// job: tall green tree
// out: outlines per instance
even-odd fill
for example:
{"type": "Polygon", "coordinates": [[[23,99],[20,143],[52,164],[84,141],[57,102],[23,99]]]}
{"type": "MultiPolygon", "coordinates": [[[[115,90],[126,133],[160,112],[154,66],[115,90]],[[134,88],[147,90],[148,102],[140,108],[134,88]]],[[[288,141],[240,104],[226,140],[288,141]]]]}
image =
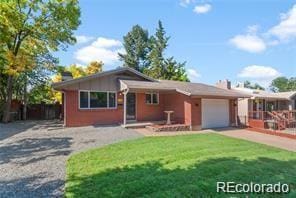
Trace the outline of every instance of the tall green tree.
{"type": "Polygon", "coordinates": [[[144,68],[148,65],[149,65],[149,61],[147,57],[149,50],[149,38],[148,31],[144,29],[140,26],[138,25],[134,25],[136,26],[133,26],[131,31],[127,33],[127,35],[123,37],[124,42],[123,44],[125,51],[125,53],[119,53],[120,60],[122,60],[124,66],[133,68],[141,72],[142,72],[144,68]]]}
{"type": "Polygon", "coordinates": [[[176,80],[183,81],[188,81],[188,79],[185,68],[185,63],[178,63],[176,60],[175,62],[174,57],[165,58],[165,51],[168,46],[168,42],[170,37],[166,36],[166,32],[163,26],[161,21],[158,21],[158,26],[154,35],[149,38],[148,31],[144,29],[138,25],[133,26],[132,30],[124,37],[124,43],[123,43],[126,53],[124,54],[119,53],[120,60],[122,60],[124,66],[130,67],[142,72],[151,77],[158,79],[176,80]]]}
{"type": "Polygon", "coordinates": [[[154,78],[159,79],[173,80],[180,81],[189,81],[188,77],[187,76],[185,68],[186,62],[180,63],[177,62],[174,58],[175,57],[170,57],[166,58],[165,55],[165,50],[166,50],[168,46],[168,42],[170,38],[169,36],[166,36],[166,32],[163,26],[161,21],[158,21],[158,28],[157,28],[154,36],[151,36],[150,41],[150,48],[151,50],[148,56],[148,57],[150,64],[149,66],[145,68],[144,73],[154,78]]]}
{"type": "Polygon", "coordinates": [[[287,78],[282,76],[283,77],[279,77],[273,80],[270,87],[272,91],[277,92],[294,91],[296,91],[296,77],[287,78]]]}
{"type": "Polygon", "coordinates": [[[170,57],[165,60],[164,63],[166,69],[161,79],[173,80],[178,81],[184,81],[189,82],[189,79],[186,72],[185,67],[186,62],[180,63],[178,63],[175,59],[174,61],[174,57],[170,57]]]}
{"type": "Polygon", "coordinates": [[[148,57],[150,64],[146,69],[145,67],[144,73],[152,77],[157,79],[164,78],[166,70],[165,60],[164,53],[165,50],[168,46],[169,37],[166,36],[166,33],[163,26],[161,21],[158,21],[158,27],[156,31],[155,35],[150,37],[150,49],[151,49],[148,55],[148,57]]]}
{"type": "Polygon", "coordinates": [[[18,77],[18,75],[24,71],[34,70],[37,64],[36,60],[39,55],[45,57],[50,54],[51,51],[56,51],[60,48],[64,49],[70,44],[74,44],[76,41],[72,31],[76,30],[80,23],[79,19],[80,15],[80,10],[78,4],[78,0],[58,0],[54,1],[34,0],[2,0],[0,7],[0,45],[3,46],[5,63],[2,74],[7,77],[6,89],[5,108],[4,106],[3,122],[8,122],[9,120],[10,107],[13,93],[14,79],[18,77]]]}

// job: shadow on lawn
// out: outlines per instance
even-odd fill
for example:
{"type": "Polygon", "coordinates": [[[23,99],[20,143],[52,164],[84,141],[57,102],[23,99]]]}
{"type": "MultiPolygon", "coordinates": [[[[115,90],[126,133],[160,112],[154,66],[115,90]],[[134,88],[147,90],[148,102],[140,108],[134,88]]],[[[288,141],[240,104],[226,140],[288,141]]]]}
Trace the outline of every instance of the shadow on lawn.
{"type": "MultiPolygon", "coordinates": [[[[216,182],[221,181],[233,181],[239,183],[248,183],[252,182],[261,183],[276,183],[278,182],[290,184],[292,190],[289,194],[275,195],[276,196],[296,196],[295,184],[296,182],[296,160],[287,161],[283,161],[267,158],[260,158],[252,160],[241,160],[237,158],[219,158],[217,159],[210,159],[199,163],[187,168],[166,168],[166,162],[152,161],[145,164],[131,166],[127,166],[122,168],[111,169],[99,174],[93,175],[89,175],[85,177],[75,177],[75,175],[69,175],[66,190],[66,196],[83,197],[81,196],[92,197],[137,197],[141,196],[162,197],[185,197],[215,196],[229,197],[233,194],[216,193],[216,182]]],[[[260,195],[270,197],[270,194],[260,195]]]]}

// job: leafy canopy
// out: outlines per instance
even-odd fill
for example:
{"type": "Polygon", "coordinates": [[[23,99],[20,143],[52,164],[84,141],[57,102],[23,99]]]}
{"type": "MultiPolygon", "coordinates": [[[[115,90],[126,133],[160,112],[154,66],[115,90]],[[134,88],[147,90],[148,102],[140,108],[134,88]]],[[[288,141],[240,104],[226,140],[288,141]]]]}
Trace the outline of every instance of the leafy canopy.
{"type": "Polygon", "coordinates": [[[77,29],[80,23],[80,9],[78,4],[78,0],[2,0],[0,4],[0,75],[5,79],[5,83],[0,85],[1,97],[4,95],[5,105],[3,117],[3,122],[9,122],[10,105],[14,92],[18,94],[16,91],[16,83],[19,79],[26,87],[29,75],[34,73],[40,67],[52,67],[57,61],[51,56],[51,52],[56,51],[60,48],[65,49],[68,45],[76,43],[73,31],[77,29]]]}
{"type": "Polygon", "coordinates": [[[296,77],[287,78],[285,77],[279,77],[275,79],[274,79],[271,84],[271,90],[275,92],[279,92],[292,91],[296,91],[296,77]]]}
{"type": "Polygon", "coordinates": [[[73,34],[73,30],[77,29],[80,23],[79,19],[80,15],[80,11],[77,0],[7,0],[3,0],[0,6],[0,44],[4,52],[5,67],[3,71],[11,76],[15,76],[25,70],[31,70],[38,64],[36,56],[45,56],[52,51],[56,51],[59,47],[66,48],[68,44],[74,44],[76,40],[73,34]]]}

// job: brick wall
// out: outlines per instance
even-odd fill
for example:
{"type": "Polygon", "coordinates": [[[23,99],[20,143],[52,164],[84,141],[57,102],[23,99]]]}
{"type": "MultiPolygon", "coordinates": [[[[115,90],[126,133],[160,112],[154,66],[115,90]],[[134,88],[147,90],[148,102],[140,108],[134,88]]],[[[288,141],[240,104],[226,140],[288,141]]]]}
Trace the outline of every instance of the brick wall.
{"type": "Polygon", "coordinates": [[[237,110],[238,111],[237,105],[238,105],[237,99],[230,99],[229,102],[229,116],[230,126],[235,126],[236,122],[236,117],[238,114],[237,110]]]}
{"type": "MultiPolygon", "coordinates": [[[[136,117],[137,121],[150,121],[165,120],[166,116],[164,112],[166,110],[171,110],[175,112],[172,115],[172,121],[176,121],[178,123],[190,125],[192,129],[197,130],[201,129],[201,98],[191,98],[183,94],[178,93],[166,94],[159,94],[159,104],[155,105],[145,104],[145,93],[136,93],[136,117]]],[[[123,122],[123,105],[118,105],[116,109],[78,109],[78,91],[65,91],[66,95],[65,99],[66,101],[66,113],[65,122],[66,126],[84,126],[98,124],[118,124],[123,122]]],[[[229,100],[230,119],[230,123],[235,123],[235,118],[237,114],[237,109],[234,104],[236,100],[229,100]]],[[[117,93],[117,100],[123,99],[123,95],[117,93]]]]}
{"type": "Polygon", "coordinates": [[[192,98],[191,101],[191,103],[192,121],[191,125],[193,130],[200,130],[201,128],[201,110],[202,112],[201,105],[201,98],[192,98]]]}
{"type": "Polygon", "coordinates": [[[189,97],[183,94],[176,93],[173,93],[169,94],[165,94],[164,97],[164,110],[170,110],[175,112],[172,115],[172,120],[182,124],[185,123],[185,114],[184,109],[185,111],[185,106],[184,101],[188,100],[189,97]]]}
{"type": "Polygon", "coordinates": [[[171,110],[175,112],[172,115],[172,120],[177,122],[179,123],[186,124],[192,126],[193,129],[200,129],[201,121],[201,99],[199,98],[190,98],[190,97],[180,93],[175,93],[171,94],[166,94],[165,96],[165,100],[164,109],[167,110],[171,110]]]}
{"type": "MultiPolygon", "coordinates": [[[[118,106],[117,109],[79,109],[78,106],[78,92],[77,90],[75,91],[65,91],[66,95],[65,100],[66,98],[66,115],[65,122],[66,126],[84,126],[96,124],[115,124],[122,123],[123,119],[123,106],[118,106]]],[[[121,95],[117,94],[117,99],[124,97],[121,95]]]]}
{"type": "Polygon", "coordinates": [[[163,120],[165,119],[164,112],[164,96],[163,94],[159,94],[159,104],[146,104],[145,99],[145,93],[137,93],[136,96],[136,117],[137,121],[156,121],[163,120]]]}

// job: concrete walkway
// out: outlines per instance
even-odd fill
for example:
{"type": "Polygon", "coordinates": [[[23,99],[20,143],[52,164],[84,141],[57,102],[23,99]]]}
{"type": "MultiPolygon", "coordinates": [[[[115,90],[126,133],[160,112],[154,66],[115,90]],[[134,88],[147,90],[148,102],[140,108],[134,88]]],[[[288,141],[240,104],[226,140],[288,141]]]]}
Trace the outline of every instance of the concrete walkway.
{"type": "Polygon", "coordinates": [[[263,144],[287,150],[296,152],[296,140],[295,140],[288,138],[271,135],[257,132],[250,131],[245,129],[226,129],[224,130],[213,130],[217,133],[227,136],[246,140],[263,144]]]}

